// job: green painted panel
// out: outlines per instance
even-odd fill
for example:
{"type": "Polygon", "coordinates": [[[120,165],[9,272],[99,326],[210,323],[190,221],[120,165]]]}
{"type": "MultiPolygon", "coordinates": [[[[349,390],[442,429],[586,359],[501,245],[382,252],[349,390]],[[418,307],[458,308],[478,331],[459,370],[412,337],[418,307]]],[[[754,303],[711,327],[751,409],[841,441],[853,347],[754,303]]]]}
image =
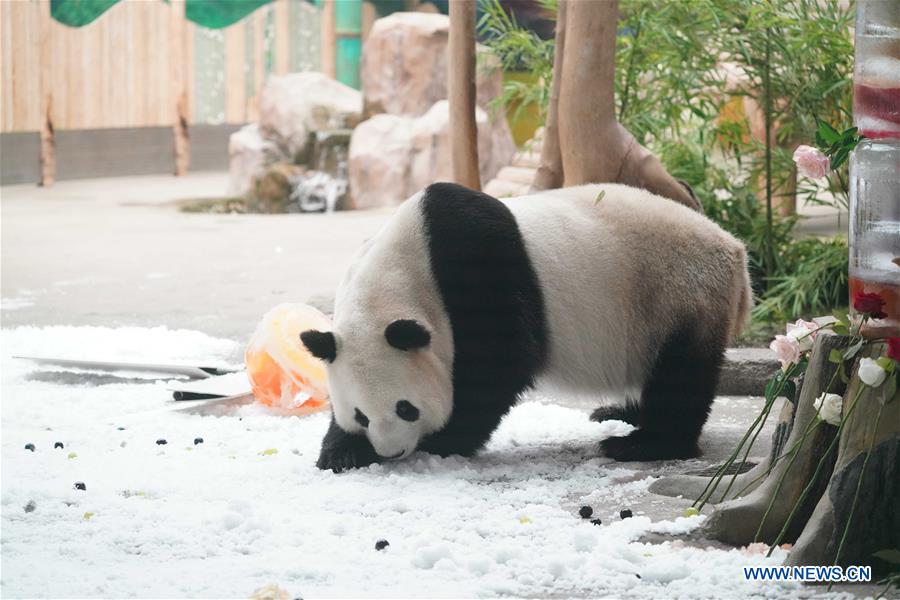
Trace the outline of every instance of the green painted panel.
{"type": "Polygon", "coordinates": [[[51,14],[53,18],[59,22],[72,27],[81,27],[94,21],[111,7],[119,2],[119,0],[51,0],[51,14]]]}
{"type": "Polygon", "coordinates": [[[261,6],[267,4],[272,0],[185,0],[185,15],[188,20],[208,28],[218,29],[226,27],[239,21],[261,6]]]}
{"type": "Polygon", "coordinates": [[[359,37],[347,37],[345,38],[338,38],[336,44],[336,79],[344,84],[354,88],[359,89],[360,85],[360,67],[361,41],[359,37]]]}
{"type": "MultiPolygon", "coordinates": [[[[188,20],[207,28],[218,29],[226,27],[239,21],[261,6],[269,3],[273,0],[185,0],[185,15],[188,20]]],[[[121,0],[51,0],[51,16],[59,22],[72,27],[81,27],[92,22],[121,0]]],[[[342,0],[337,3],[339,7],[344,4],[356,4],[362,0],[342,0]]],[[[318,4],[318,0],[307,0],[308,2],[318,4]]],[[[358,23],[354,31],[359,31],[358,23]]],[[[169,0],[161,0],[168,4],[169,0]]]]}
{"type": "Polygon", "coordinates": [[[362,0],[340,0],[335,3],[335,28],[338,35],[342,34],[353,33],[359,34],[361,31],[362,0]]]}

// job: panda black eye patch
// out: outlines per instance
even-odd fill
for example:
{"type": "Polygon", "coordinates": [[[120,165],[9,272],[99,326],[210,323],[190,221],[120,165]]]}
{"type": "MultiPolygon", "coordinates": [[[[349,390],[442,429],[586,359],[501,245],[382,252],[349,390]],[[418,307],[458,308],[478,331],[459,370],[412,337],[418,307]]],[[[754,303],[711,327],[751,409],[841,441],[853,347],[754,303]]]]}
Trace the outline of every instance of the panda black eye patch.
{"type": "Polygon", "coordinates": [[[422,325],[415,320],[401,319],[393,322],[386,327],[385,332],[386,339],[390,346],[405,351],[426,347],[430,344],[431,336],[430,332],[422,325]]]}
{"type": "Polygon", "coordinates": [[[396,413],[403,421],[414,422],[419,419],[419,410],[407,400],[401,400],[396,403],[396,413]]]}
{"type": "Polygon", "coordinates": [[[369,418],[357,408],[355,408],[354,419],[358,424],[364,428],[367,428],[369,424],[369,418]]]}

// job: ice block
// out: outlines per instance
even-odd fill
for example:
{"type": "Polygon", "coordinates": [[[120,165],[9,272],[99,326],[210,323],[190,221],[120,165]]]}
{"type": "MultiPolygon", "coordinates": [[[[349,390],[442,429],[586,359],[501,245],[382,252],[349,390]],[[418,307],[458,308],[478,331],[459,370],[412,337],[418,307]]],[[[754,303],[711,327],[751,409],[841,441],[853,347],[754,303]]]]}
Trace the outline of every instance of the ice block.
{"type": "Polygon", "coordinates": [[[328,408],[328,394],[327,375],[324,363],[311,355],[303,345],[299,336],[301,332],[311,329],[327,331],[331,328],[330,319],[312,306],[297,304],[281,304],[267,312],[257,327],[245,352],[245,361],[248,375],[254,395],[260,403],[296,414],[307,414],[328,408]]]}

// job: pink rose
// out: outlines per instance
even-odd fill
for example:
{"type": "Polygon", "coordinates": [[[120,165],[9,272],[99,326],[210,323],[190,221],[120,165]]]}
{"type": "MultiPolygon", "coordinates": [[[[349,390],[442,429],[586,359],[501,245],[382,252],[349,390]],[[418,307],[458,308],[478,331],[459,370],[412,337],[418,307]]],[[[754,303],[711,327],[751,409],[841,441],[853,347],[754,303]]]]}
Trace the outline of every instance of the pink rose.
{"type": "Polygon", "coordinates": [[[799,343],[801,351],[807,351],[811,349],[816,336],[818,327],[816,323],[799,319],[794,323],[788,323],[786,326],[786,332],[787,336],[794,339],[799,343]]]}
{"type": "Polygon", "coordinates": [[[796,338],[783,335],[776,335],[769,347],[777,356],[782,365],[782,369],[786,369],[789,365],[799,363],[801,350],[800,345],[796,338]]]}
{"type": "Polygon", "coordinates": [[[813,179],[819,179],[825,176],[829,170],[829,158],[823,154],[820,150],[806,145],[799,145],[793,154],[793,159],[797,166],[798,172],[805,177],[813,179]]]}

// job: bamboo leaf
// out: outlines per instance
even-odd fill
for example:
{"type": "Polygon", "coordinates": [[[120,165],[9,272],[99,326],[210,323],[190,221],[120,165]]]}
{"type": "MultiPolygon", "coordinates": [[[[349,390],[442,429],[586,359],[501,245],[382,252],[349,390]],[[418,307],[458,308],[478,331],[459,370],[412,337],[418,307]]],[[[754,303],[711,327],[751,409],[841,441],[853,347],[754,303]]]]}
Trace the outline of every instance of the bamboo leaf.
{"type": "Polygon", "coordinates": [[[832,144],[840,140],[841,137],[838,131],[825,121],[816,118],[817,126],[817,133],[827,144],[832,144]]]}
{"type": "Polygon", "coordinates": [[[843,324],[849,327],[849,317],[847,312],[839,309],[835,309],[832,313],[832,316],[836,319],[838,323],[843,324]]]}
{"type": "Polygon", "coordinates": [[[796,401],[795,400],[796,394],[796,385],[794,381],[787,381],[784,385],[782,389],[782,395],[792,402],[796,401]]]}
{"type": "Polygon", "coordinates": [[[843,355],[844,360],[849,360],[855,357],[865,343],[865,339],[861,339],[846,349],[843,355]]]}

